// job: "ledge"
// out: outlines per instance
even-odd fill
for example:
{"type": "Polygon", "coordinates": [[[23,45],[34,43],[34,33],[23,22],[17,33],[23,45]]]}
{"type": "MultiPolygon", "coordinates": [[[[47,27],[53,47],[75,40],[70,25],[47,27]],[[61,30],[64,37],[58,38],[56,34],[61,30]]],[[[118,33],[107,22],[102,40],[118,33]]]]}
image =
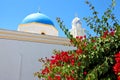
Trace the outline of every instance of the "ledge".
{"type": "Polygon", "coordinates": [[[0,29],[0,39],[16,40],[23,41],[33,42],[42,43],[50,44],[65,45],[70,45],[69,39],[61,37],[53,36],[43,35],[31,33],[22,32],[18,31],[6,30],[0,29]]]}

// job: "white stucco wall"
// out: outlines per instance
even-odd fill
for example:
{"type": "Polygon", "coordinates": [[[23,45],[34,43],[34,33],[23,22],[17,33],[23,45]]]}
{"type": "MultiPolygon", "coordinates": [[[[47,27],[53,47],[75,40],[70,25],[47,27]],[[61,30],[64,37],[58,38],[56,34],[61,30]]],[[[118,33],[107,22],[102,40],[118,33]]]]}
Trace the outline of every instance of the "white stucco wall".
{"type": "Polygon", "coordinates": [[[28,32],[33,33],[39,33],[37,34],[45,33],[45,35],[49,35],[58,36],[58,31],[54,26],[40,23],[36,23],[34,22],[32,23],[24,24],[20,24],[18,28],[18,31],[28,32]]]}
{"type": "Polygon", "coordinates": [[[0,30],[0,80],[37,80],[34,76],[34,72],[39,71],[42,66],[42,64],[37,60],[40,58],[46,57],[50,57],[51,56],[54,49],[61,50],[67,50],[72,49],[75,47],[66,46],[62,45],[65,43],[61,43],[64,42],[64,40],[66,44],[66,42],[68,43],[66,39],[62,38],[52,37],[52,38],[48,36],[46,38],[45,36],[37,37],[40,35],[33,34],[23,33],[11,31],[8,31],[0,30]],[[45,39],[50,38],[46,43],[44,39],[43,42],[41,42],[43,38],[45,39]],[[51,40],[54,38],[55,41],[51,40]],[[42,39],[39,38],[43,37],[42,38],[42,39]],[[59,41],[63,41],[61,42],[59,42],[59,41]],[[56,40],[57,42],[55,42],[56,40]]]}

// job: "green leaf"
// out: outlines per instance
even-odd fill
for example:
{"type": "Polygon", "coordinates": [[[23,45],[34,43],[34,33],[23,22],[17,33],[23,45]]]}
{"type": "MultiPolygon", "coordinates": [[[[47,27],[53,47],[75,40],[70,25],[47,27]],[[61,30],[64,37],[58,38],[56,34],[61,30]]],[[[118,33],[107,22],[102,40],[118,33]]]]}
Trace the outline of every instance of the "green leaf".
{"type": "Polygon", "coordinates": [[[116,35],[120,36],[120,26],[116,24],[115,23],[116,29],[116,35]]]}

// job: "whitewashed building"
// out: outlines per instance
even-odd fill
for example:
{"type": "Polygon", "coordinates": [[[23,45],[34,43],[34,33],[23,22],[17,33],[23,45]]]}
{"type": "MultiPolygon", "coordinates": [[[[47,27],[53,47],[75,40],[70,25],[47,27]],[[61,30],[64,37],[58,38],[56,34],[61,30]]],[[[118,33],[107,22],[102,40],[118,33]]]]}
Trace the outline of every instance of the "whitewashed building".
{"type": "MultiPolygon", "coordinates": [[[[53,23],[48,16],[45,15],[41,13],[34,13],[29,15],[23,19],[22,23],[18,26],[18,31],[4,30],[0,29],[0,80],[37,80],[34,76],[34,72],[36,72],[40,70],[43,64],[38,61],[39,58],[50,57],[52,54],[54,49],[55,50],[69,50],[76,49],[72,46],[69,46],[70,44],[68,39],[60,37],[58,37],[58,31],[55,27],[53,23]]],[[[77,35],[76,33],[75,36],[77,35]]]]}
{"type": "Polygon", "coordinates": [[[80,36],[84,36],[85,34],[85,30],[86,29],[82,28],[82,24],[80,20],[80,18],[76,17],[75,17],[72,22],[72,28],[70,29],[70,33],[74,36],[72,37],[80,36]]]}

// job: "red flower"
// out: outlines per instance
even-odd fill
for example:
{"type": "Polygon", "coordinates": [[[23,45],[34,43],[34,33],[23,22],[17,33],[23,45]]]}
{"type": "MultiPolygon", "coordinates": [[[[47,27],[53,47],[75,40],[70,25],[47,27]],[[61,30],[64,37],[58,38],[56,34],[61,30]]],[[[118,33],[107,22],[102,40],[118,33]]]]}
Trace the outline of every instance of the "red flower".
{"type": "Polygon", "coordinates": [[[120,71],[120,63],[116,63],[113,68],[113,72],[114,71],[117,76],[120,71]]]}
{"type": "Polygon", "coordinates": [[[75,60],[73,58],[70,63],[71,63],[72,66],[74,66],[75,60]]]}
{"type": "Polygon", "coordinates": [[[79,36],[79,39],[82,40],[83,38],[83,36],[79,36]]]}
{"type": "Polygon", "coordinates": [[[96,42],[96,40],[92,39],[91,42],[96,42]]]}
{"type": "Polygon", "coordinates": [[[74,71],[72,69],[72,74],[74,74],[74,71]]]}
{"type": "Polygon", "coordinates": [[[76,36],[76,39],[79,39],[79,36],[76,36]]]}
{"type": "Polygon", "coordinates": [[[119,77],[118,75],[117,80],[120,80],[120,76],[119,77]]]}
{"type": "Polygon", "coordinates": [[[82,65],[80,64],[82,63],[78,62],[78,66],[82,65]]]}
{"type": "Polygon", "coordinates": [[[106,38],[107,37],[109,32],[107,31],[109,30],[105,31],[102,37],[102,38],[106,38]]]}
{"type": "Polygon", "coordinates": [[[104,35],[108,35],[109,31],[108,33],[108,30],[104,32],[104,35]]]}
{"type": "Polygon", "coordinates": [[[86,35],[84,35],[84,40],[86,37],[86,35]]]}
{"type": "Polygon", "coordinates": [[[67,76],[67,80],[76,80],[71,76],[67,76]]]}
{"type": "Polygon", "coordinates": [[[51,60],[50,61],[50,65],[58,63],[57,62],[57,60],[55,59],[51,60]]]}
{"type": "Polygon", "coordinates": [[[116,55],[115,53],[115,57],[120,57],[120,50],[116,55]]]}
{"type": "Polygon", "coordinates": [[[66,64],[69,60],[69,57],[68,52],[62,52],[61,55],[61,61],[66,62],[66,64]]]}
{"type": "Polygon", "coordinates": [[[87,75],[87,72],[85,70],[83,74],[86,75],[87,75]]]}
{"type": "MultiPolygon", "coordinates": [[[[83,38],[83,36],[76,36],[76,39],[78,39],[82,40],[83,38]]],[[[84,37],[85,37],[85,36],[84,35],[84,37]]]]}
{"type": "Polygon", "coordinates": [[[77,49],[76,52],[79,56],[80,53],[81,55],[83,51],[81,49],[77,49]]]}
{"type": "Polygon", "coordinates": [[[57,75],[55,76],[55,80],[61,80],[61,76],[57,75]]]}
{"type": "Polygon", "coordinates": [[[111,31],[110,34],[112,36],[116,35],[115,34],[115,30],[111,28],[110,31],[111,31]]]}
{"type": "Polygon", "coordinates": [[[116,57],[115,60],[117,63],[120,63],[120,57],[116,57]]]}
{"type": "Polygon", "coordinates": [[[42,70],[42,73],[43,75],[49,73],[49,71],[48,67],[44,67],[46,68],[42,70]]]}
{"type": "MultiPolygon", "coordinates": [[[[120,52],[119,52],[115,54],[115,60],[116,62],[114,66],[113,65],[113,70],[117,76],[119,76],[120,70],[120,52]]],[[[120,76],[119,79],[117,80],[120,80],[120,76]]]]}
{"type": "Polygon", "coordinates": [[[50,76],[48,76],[48,80],[52,80],[54,79],[50,76]]]}
{"type": "Polygon", "coordinates": [[[115,32],[113,31],[111,31],[110,34],[112,36],[114,36],[115,32]]]}

